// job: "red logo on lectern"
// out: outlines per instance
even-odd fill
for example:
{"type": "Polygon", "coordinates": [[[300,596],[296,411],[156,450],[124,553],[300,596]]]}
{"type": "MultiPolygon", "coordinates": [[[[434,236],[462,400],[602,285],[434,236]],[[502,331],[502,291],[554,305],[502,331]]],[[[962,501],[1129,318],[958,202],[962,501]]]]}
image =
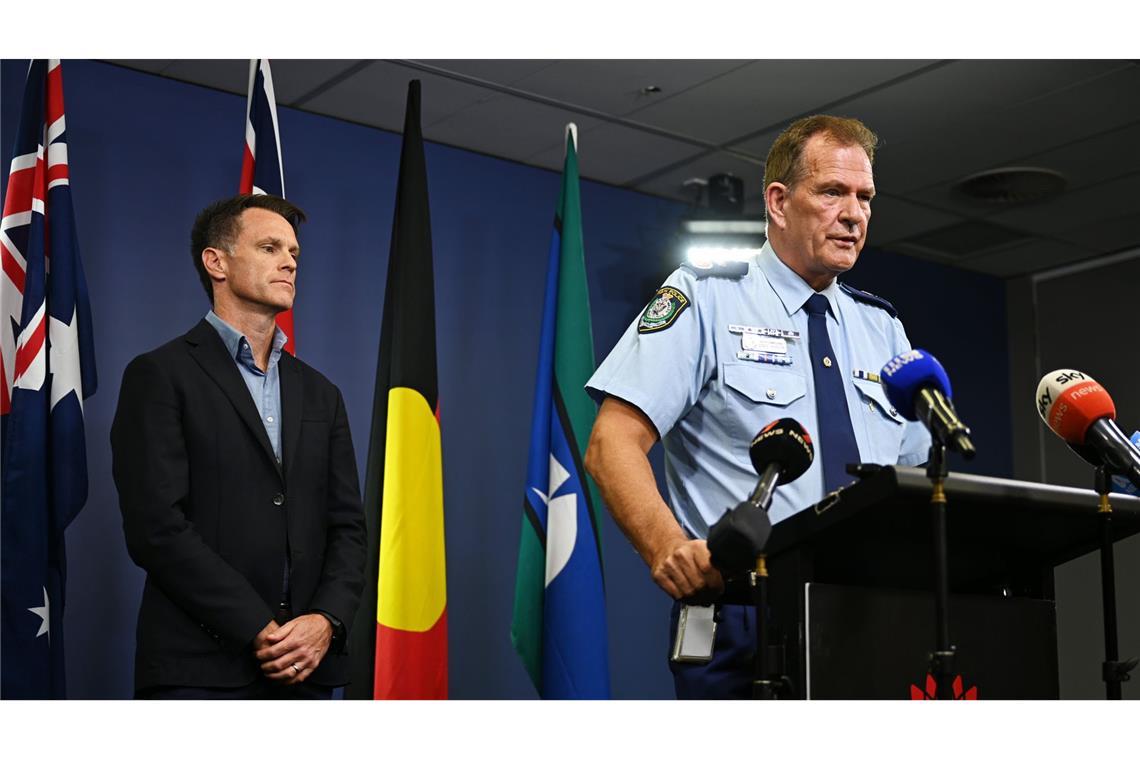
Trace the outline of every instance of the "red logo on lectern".
{"type": "MultiPolygon", "coordinates": [[[[927,673],[925,691],[912,683],[910,687],[910,694],[911,700],[937,700],[937,683],[932,674],[927,673]]],[[[956,676],[952,684],[954,700],[977,700],[977,685],[963,692],[963,684],[961,676],[956,676]]]]}

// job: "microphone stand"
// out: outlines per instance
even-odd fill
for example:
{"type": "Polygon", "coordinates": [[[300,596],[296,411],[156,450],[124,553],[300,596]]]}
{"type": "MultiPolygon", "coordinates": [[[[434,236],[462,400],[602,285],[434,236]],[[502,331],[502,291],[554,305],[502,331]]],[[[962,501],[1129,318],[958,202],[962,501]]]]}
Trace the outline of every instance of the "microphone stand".
{"type": "Polygon", "coordinates": [[[935,571],[935,613],[936,649],[930,653],[931,671],[936,681],[938,699],[953,700],[952,680],[954,673],[955,648],[950,642],[948,619],[949,592],[948,548],[946,522],[946,508],[947,502],[944,489],[944,482],[948,474],[945,444],[935,438],[929,452],[926,474],[932,482],[931,504],[935,571]]]}
{"type": "Polygon", "coordinates": [[[772,700],[778,698],[778,691],[781,684],[780,679],[773,678],[769,657],[765,617],[768,601],[768,573],[766,565],[766,555],[762,553],[757,556],[755,570],[749,574],[756,614],[756,655],[754,659],[754,676],[752,698],[756,700],[772,700]]]}
{"type": "Polygon", "coordinates": [[[1105,660],[1102,664],[1102,679],[1105,683],[1107,700],[1122,700],[1122,682],[1130,680],[1130,671],[1138,665],[1136,658],[1120,663],[1118,651],[1114,561],[1112,534],[1112,508],[1109,499],[1109,484],[1110,474],[1105,466],[1101,465],[1095,469],[1095,490],[1099,497],[1098,515],[1099,519],[1102,598],[1105,651],[1105,660]]]}

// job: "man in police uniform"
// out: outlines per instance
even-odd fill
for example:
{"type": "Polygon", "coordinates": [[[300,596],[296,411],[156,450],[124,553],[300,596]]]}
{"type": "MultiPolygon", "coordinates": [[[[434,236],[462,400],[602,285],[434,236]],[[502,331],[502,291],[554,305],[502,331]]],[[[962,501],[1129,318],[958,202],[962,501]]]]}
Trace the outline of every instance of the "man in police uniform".
{"type": "MultiPolygon", "coordinates": [[[[585,460],[613,516],[651,570],[654,581],[674,599],[710,603],[723,589],[723,577],[711,564],[706,542],[709,527],[727,510],[744,499],[757,481],[747,444],[764,425],[783,416],[797,419],[816,440],[816,457],[810,469],[795,482],[777,488],[770,511],[772,522],[787,518],[853,479],[844,472],[847,462],[916,465],[925,461],[931,439],[921,425],[907,422],[888,402],[876,373],[889,359],[911,347],[893,308],[887,301],[837,282],[836,277],[853,267],[865,242],[875,191],[871,166],[877,137],[858,120],[816,115],[793,123],[777,138],[768,156],[764,180],[769,239],[754,261],[725,264],[685,265],[673,273],[588,382],[587,389],[601,404],[585,460]],[[671,511],[657,490],[647,454],[659,437],[663,441],[671,511]]],[[[755,619],[751,607],[718,607],[715,648],[708,664],[671,663],[678,697],[747,697],[750,692],[755,619]]],[[[675,637],[680,602],[674,604],[671,634],[675,637]]]]}

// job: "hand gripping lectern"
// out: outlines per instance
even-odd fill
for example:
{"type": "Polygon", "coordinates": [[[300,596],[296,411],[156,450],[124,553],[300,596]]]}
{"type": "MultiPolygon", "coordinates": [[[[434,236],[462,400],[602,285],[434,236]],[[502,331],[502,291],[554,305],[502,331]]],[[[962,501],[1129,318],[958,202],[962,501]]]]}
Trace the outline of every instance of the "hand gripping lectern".
{"type": "MultiPolygon", "coordinates": [[[[861,480],[775,526],[767,543],[769,660],[783,680],[782,696],[795,698],[896,699],[934,697],[927,680],[935,631],[935,553],[930,526],[931,482],[922,468],[862,467],[861,480]]],[[[1112,518],[1106,540],[1098,514],[1106,508],[1095,491],[952,473],[945,480],[949,602],[945,612],[954,646],[954,697],[997,699],[1049,699],[1059,697],[1053,570],[1055,566],[1140,532],[1140,498],[1111,494],[1112,518]]],[[[743,588],[730,581],[725,601],[749,603],[743,588]]]]}

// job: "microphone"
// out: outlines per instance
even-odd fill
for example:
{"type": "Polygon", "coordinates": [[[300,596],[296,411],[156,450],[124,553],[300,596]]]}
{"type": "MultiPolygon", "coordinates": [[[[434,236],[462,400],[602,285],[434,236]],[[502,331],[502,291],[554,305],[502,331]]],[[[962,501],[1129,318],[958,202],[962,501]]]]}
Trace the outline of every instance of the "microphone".
{"type": "Polygon", "coordinates": [[[766,511],[770,505],[776,486],[792,482],[805,473],[814,459],[814,448],[809,434],[795,419],[781,418],[764,427],[751,442],[749,452],[752,463],[760,478],[747,503],[766,511]]]}
{"type": "Polygon", "coordinates": [[[949,378],[939,361],[929,353],[918,349],[901,353],[889,361],[880,372],[880,381],[892,405],[908,420],[921,421],[936,440],[961,454],[966,459],[972,459],[977,451],[970,438],[970,429],[958,417],[952,402],[952,393],[949,378]]]}
{"type": "MultiPolygon", "coordinates": [[[[1140,496],[1140,486],[1134,485],[1124,478],[1114,474],[1111,479],[1113,490],[1119,493],[1136,496],[1140,496]]],[[[1131,443],[1140,449],[1140,431],[1134,431],[1130,439],[1131,443]]]]}
{"type": "Polygon", "coordinates": [[[1112,399],[1102,385],[1086,374],[1075,370],[1061,369],[1046,374],[1038,384],[1036,401],[1039,414],[1050,429],[1067,443],[1080,456],[1096,466],[1104,465],[1110,472],[1122,475],[1140,489],[1140,449],[1124,435],[1115,422],[1116,410],[1112,399]]]}
{"type": "Polygon", "coordinates": [[[751,442],[749,452],[753,465],[760,477],[754,489],[746,500],[724,514],[709,530],[708,546],[713,564],[728,574],[744,573],[753,567],[757,556],[762,553],[772,529],[768,512],[776,487],[794,481],[810,467],[814,457],[814,450],[810,436],[795,419],[781,418],[764,427],[751,442]]]}

